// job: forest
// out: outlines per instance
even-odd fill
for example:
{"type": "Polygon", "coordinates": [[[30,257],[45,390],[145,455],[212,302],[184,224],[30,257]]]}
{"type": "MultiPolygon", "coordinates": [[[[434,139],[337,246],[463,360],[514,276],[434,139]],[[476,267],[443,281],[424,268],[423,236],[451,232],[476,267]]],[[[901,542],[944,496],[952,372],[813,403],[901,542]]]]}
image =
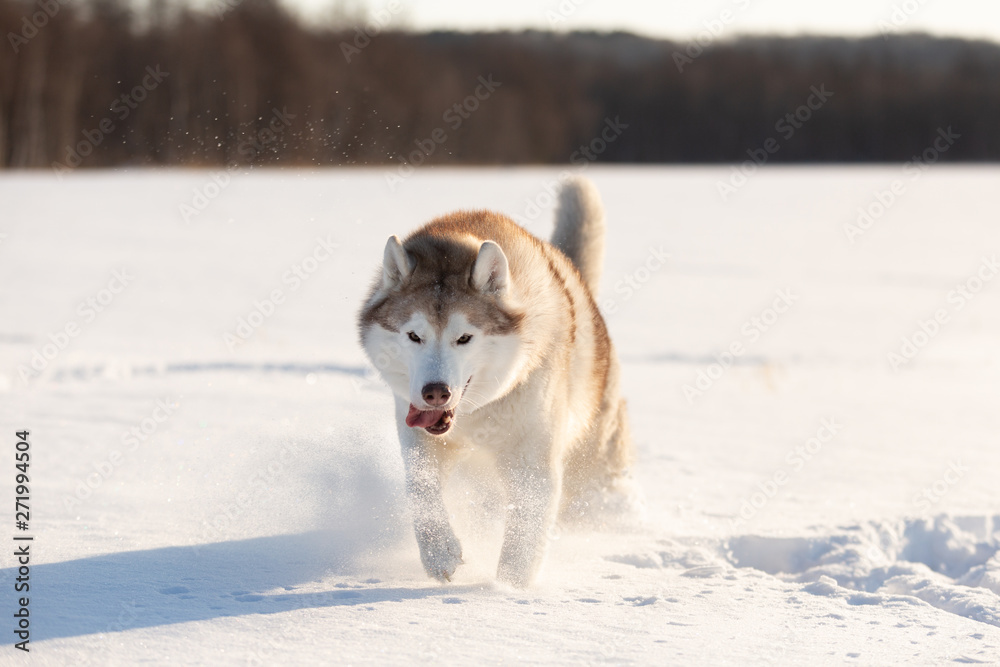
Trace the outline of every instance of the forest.
{"type": "Polygon", "coordinates": [[[620,33],[577,32],[419,33],[395,26],[391,13],[341,16],[319,24],[305,23],[273,0],[219,0],[200,10],[160,0],[138,13],[122,0],[0,0],[0,168],[55,168],[131,166],[379,165],[458,164],[554,164],[581,160],[638,163],[801,162],[902,162],[921,157],[942,135],[954,138],[934,159],[954,161],[996,161],[1000,153],[1000,44],[909,34],[846,38],[805,36],[789,38],[739,37],[684,44],[620,33]]]}

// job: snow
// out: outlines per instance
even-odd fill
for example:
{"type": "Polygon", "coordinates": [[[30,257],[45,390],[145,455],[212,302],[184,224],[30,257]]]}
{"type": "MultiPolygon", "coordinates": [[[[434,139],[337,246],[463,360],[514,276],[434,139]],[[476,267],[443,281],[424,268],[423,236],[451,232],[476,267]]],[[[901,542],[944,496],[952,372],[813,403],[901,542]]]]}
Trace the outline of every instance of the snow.
{"type": "MultiPolygon", "coordinates": [[[[644,499],[644,521],[607,532],[556,530],[541,582],[523,591],[494,582],[500,528],[491,512],[498,500],[470,460],[447,497],[467,560],[449,586],[425,578],[410,529],[389,393],[368,366],[356,342],[355,315],[388,237],[455,208],[494,208],[516,216],[535,234],[549,235],[555,169],[422,169],[391,190],[382,170],[260,171],[223,178],[199,171],[3,175],[0,179],[0,424],[5,456],[12,456],[15,430],[31,429],[31,664],[398,664],[429,660],[449,664],[923,664],[1000,662],[1000,410],[1000,286],[990,273],[1000,244],[996,193],[1000,167],[930,166],[860,234],[844,231],[897,180],[912,177],[899,166],[762,168],[724,202],[717,189],[731,167],[588,167],[605,200],[611,232],[601,302],[619,352],[638,456],[634,474],[644,499]]],[[[5,662],[13,655],[14,563],[6,547],[0,577],[5,662]]],[[[0,475],[0,498],[14,497],[13,470],[0,475]]]]}

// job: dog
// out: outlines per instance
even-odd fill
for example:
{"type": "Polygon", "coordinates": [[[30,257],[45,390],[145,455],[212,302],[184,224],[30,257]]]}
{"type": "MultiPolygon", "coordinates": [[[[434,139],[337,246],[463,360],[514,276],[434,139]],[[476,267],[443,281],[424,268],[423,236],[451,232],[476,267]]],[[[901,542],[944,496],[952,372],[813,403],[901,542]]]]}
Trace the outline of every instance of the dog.
{"type": "Polygon", "coordinates": [[[433,220],[401,241],[396,235],[387,240],[381,269],[359,314],[360,344],[393,393],[406,482],[422,564],[430,577],[447,582],[463,562],[461,544],[452,531],[441,488],[459,452],[470,445],[493,454],[506,500],[503,539],[496,577],[519,589],[532,584],[544,560],[549,534],[557,520],[569,520],[589,510],[626,478],[633,454],[625,404],[620,395],[619,363],[595,299],[603,269],[605,225],[600,195],[588,180],[570,178],[560,190],[555,229],[550,243],[539,240],[503,214],[484,210],[460,211],[433,220]]]}

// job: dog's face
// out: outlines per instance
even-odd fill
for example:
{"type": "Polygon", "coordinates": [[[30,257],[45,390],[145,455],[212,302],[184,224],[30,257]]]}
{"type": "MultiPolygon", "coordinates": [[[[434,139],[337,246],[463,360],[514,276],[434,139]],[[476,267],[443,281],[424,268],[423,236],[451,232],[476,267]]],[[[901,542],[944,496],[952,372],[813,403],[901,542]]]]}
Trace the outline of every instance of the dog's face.
{"type": "Polygon", "coordinates": [[[449,241],[426,240],[407,250],[394,235],[386,245],[380,280],[361,313],[361,340],[367,355],[395,393],[410,403],[406,424],[437,436],[449,432],[459,414],[471,412],[505,394],[513,385],[524,362],[525,350],[518,328],[522,317],[510,303],[510,274],[506,256],[498,245],[488,240],[477,247],[449,241]]]}

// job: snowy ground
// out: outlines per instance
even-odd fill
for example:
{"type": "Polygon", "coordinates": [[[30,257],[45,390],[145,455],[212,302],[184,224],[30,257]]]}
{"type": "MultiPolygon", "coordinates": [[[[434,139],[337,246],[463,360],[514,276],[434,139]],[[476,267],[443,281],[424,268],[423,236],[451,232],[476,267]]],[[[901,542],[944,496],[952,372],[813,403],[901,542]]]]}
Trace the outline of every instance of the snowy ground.
{"type": "Polygon", "coordinates": [[[540,236],[551,230],[548,184],[558,169],[420,170],[391,192],[382,170],[260,172],[214,181],[209,172],[0,176],[0,386],[1,498],[10,510],[0,573],[3,662],[15,655],[14,472],[15,431],[31,429],[31,664],[400,664],[419,660],[458,664],[885,664],[1000,663],[1000,280],[993,280],[1000,243],[1000,168],[936,167],[916,172],[890,168],[767,168],[723,201],[717,186],[731,168],[589,168],[605,199],[611,232],[602,302],[621,360],[639,458],[634,472],[647,501],[644,525],[601,534],[557,533],[541,583],[521,592],[494,583],[498,529],[463,483],[449,498],[468,561],[448,587],[424,577],[410,531],[388,393],[367,367],[355,340],[354,315],[388,237],[455,208],[488,207],[511,213],[540,236]],[[871,223],[854,229],[860,207],[872,211],[871,223]]]}

